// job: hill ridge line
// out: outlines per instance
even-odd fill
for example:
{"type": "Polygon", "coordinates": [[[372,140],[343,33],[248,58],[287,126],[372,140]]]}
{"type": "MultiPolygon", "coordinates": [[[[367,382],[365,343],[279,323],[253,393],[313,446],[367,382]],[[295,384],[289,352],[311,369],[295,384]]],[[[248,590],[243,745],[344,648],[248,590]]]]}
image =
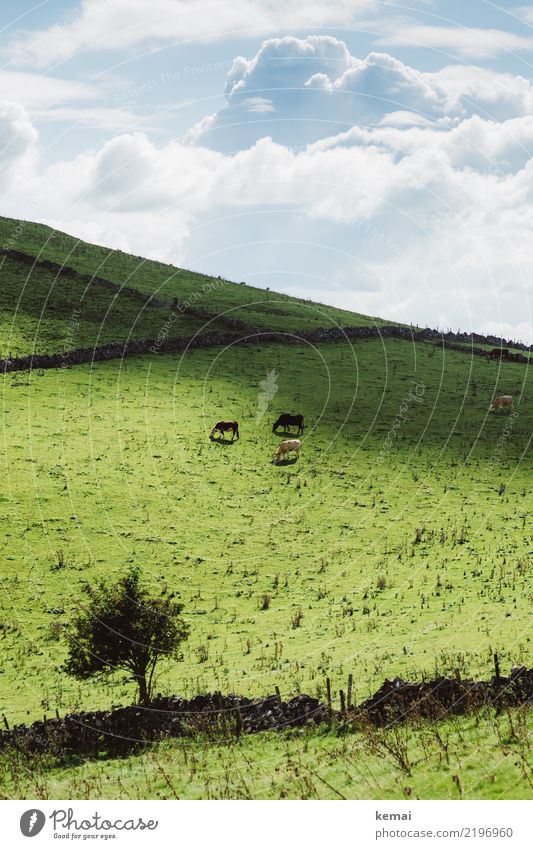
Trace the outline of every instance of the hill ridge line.
{"type": "Polygon", "coordinates": [[[0,256],[4,256],[21,261],[29,265],[55,272],[56,276],[70,276],[86,284],[94,284],[114,291],[118,294],[138,300],[157,308],[170,308],[172,303],[142,292],[138,289],[113,282],[104,277],[82,273],[70,266],[57,263],[47,259],[40,259],[32,254],[9,248],[2,248],[0,252],[0,256]]]}
{"type": "MultiPolygon", "coordinates": [[[[311,331],[273,331],[251,328],[246,330],[247,335],[243,336],[242,332],[226,333],[209,333],[192,337],[168,337],[107,343],[103,345],[69,350],[52,354],[31,354],[21,357],[0,359],[0,371],[5,373],[38,369],[64,368],[76,365],[150,354],[184,353],[188,350],[224,346],[271,343],[296,344],[313,344],[364,339],[395,338],[413,342],[426,341],[440,344],[445,348],[488,358],[489,352],[472,344],[476,342],[499,347],[505,341],[492,336],[483,336],[479,334],[454,333],[450,331],[446,333],[428,328],[418,330],[400,325],[389,325],[371,326],[365,325],[340,328],[317,328],[311,331]],[[461,344],[470,340],[471,344],[461,344]]],[[[529,364],[529,357],[519,353],[509,353],[505,361],[529,364]]],[[[519,344],[522,350],[529,351],[525,345],[519,344]]]]}

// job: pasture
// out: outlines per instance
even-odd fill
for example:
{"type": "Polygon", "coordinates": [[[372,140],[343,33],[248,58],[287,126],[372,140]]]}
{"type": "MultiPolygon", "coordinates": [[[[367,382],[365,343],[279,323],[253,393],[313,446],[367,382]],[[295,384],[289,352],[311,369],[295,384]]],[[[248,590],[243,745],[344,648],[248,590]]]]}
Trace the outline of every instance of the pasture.
{"type": "Polygon", "coordinates": [[[344,735],[338,730],[267,733],[235,739],[202,739],[163,742],[127,759],[97,760],[59,766],[40,758],[0,755],[0,784],[5,798],[52,799],[115,798],[264,799],[525,799],[532,797],[528,761],[532,736],[525,710],[496,715],[488,711],[472,717],[459,717],[442,723],[407,726],[372,734],[344,735]]]}
{"type": "MultiPolygon", "coordinates": [[[[192,350],[185,355],[148,355],[66,368],[2,374],[3,413],[2,568],[0,575],[0,711],[11,725],[66,713],[131,703],[135,689],[119,674],[106,683],[77,683],[62,671],[65,654],[64,629],[80,604],[83,581],[121,575],[132,562],[141,567],[153,593],[181,600],[191,631],[182,662],[161,667],[158,690],[188,697],[215,690],[259,697],[279,689],[286,699],[302,691],[325,700],[325,677],[330,677],[335,705],[350,673],[354,681],[354,703],[365,699],[387,678],[419,679],[443,673],[488,678],[497,652],[503,672],[513,665],[531,664],[530,630],[532,549],[531,438],[533,419],[533,378],[528,365],[475,357],[425,341],[414,344],[392,338],[291,345],[289,337],[301,330],[380,324],[384,321],[90,245],[41,225],[0,218],[1,247],[34,255],[40,262],[4,254],[0,303],[1,356],[59,352],[128,339],[190,337],[199,331],[279,332],[279,343],[192,350]],[[122,292],[43,265],[42,259],[131,288],[122,292]],[[305,416],[304,433],[271,428],[281,412],[305,416]],[[272,461],[281,441],[299,436],[302,452],[272,461]],[[238,421],[240,439],[223,430],[208,438],[215,422],[238,421]],[[488,410],[494,397],[513,395],[513,409],[488,410]],[[160,304],[144,304],[143,295],[155,295],[160,304]]],[[[471,716],[344,736],[338,727],[220,739],[170,740],[123,761],[106,759],[59,766],[39,757],[0,755],[0,781],[4,797],[379,798],[521,798],[531,791],[527,770],[528,716],[522,709],[497,715],[485,709],[471,716]]]]}
{"type": "MultiPolygon", "coordinates": [[[[65,653],[60,630],[80,601],[79,582],[99,575],[114,576],[133,561],[141,566],[155,591],[181,599],[191,628],[183,662],[163,670],[160,691],[190,695],[212,689],[258,696],[279,687],[285,696],[302,690],[323,697],[325,676],[331,677],[335,696],[353,672],[357,699],[365,698],[388,676],[417,678],[439,671],[490,677],[495,650],[503,667],[530,662],[531,560],[531,436],[533,420],[532,371],[515,363],[498,364],[420,343],[366,340],[355,345],[287,346],[283,344],[194,351],[185,357],[151,356],[43,372],[10,374],[3,376],[4,464],[0,660],[0,710],[12,723],[86,707],[106,707],[131,701],[133,689],[118,678],[112,685],[76,684],[59,671],[65,653]],[[300,460],[272,465],[272,455],[282,437],[272,434],[272,422],[283,410],[303,412],[306,422],[300,460]],[[232,444],[207,438],[215,421],[228,418],[239,420],[240,438],[232,444]],[[487,412],[493,394],[514,394],[517,415],[487,412]]],[[[265,741],[275,752],[284,742],[265,741]]],[[[259,741],[242,744],[252,750],[259,741]]]]}
{"type": "MultiPolygon", "coordinates": [[[[236,319],[256,328],[286,332],[336,326],[383,325],[391,322],[353,312],[220,278],[213,278],[190,269],[185,269],[87,243],[41,224],[0,217],[0,245],[10,249],[26,252],[40,260],[47,260],[73,269],[80,273],[99,276],[119,285],[133,288],[144,294],[152,295],[170,304],[176,299],[188,308],[172,331],[178,335],[181,329],[195,331],[194,313],[201,312],[206,329],[213,330],[225,319],[236,319]]],[[[113,306],[112,314],[98,312],[105,337],[116,322],[115,339],[123,338],[120,332],[126,322],[129,305],[126,298],[122,297],[113,306]]],[[[85,295],[81,306],[78,299],[77,308],[89,312],[86,321],[94,323],[95,308],[91,310],[91,299],[104,297],[93,285],[90,296],[85,295]]],[[[144,324],[149,331],[144,336],[153,335],[150,317],[144,310],[131,323],[135,338],[143,338],[135,335],[144,324]]],[[[28,289],[35,285],[46,294],[40,279],[46,272],[40,267],[30,277],[28,289]]],[[[63,302],[62,310],[68,321],[70,314],[63,302]]],[[[28,274],[27,268],[19,274],[22,281],[28,274]]],[[[73,295],[65,293],[67,304],[73,295]]],[[[13,311],[13,301],[6,306],[13,311]]],[[[159,318],[159,326],[164,324],[164,318],[159,318]]],[[[53,345],[53,333],[49,339],[53,345]]]]}
{"type": "MultiPolygon", "coordinates": [[[[2,285],[0,291],[0,357],[21,356],[31,353],[60,353],[80,347],[90,347],[120,340],[155,338],[169,313],[124,293],[82,282],[73,275],[66,274],[58,276],[56,272],[41,266],[34,267],[10,256],[1,258],[2,285]]],[[[174,316],[173,331],[174,335],[191,335],[200,330],[206,321],[189,313],[174,316]]]]}

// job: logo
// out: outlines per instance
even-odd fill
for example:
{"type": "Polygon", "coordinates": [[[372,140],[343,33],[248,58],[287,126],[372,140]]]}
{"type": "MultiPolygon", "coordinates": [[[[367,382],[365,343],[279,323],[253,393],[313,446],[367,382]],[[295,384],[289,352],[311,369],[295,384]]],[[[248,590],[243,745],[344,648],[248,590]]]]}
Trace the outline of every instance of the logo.
{"type": "Polygon", "coordinates": [[[257,404],[256,423],[259,423],[267,411],[271,402],[277,394],[278,390],[277,380],[278,375],[275,369],[273,369],[267,372],[266,378],[259,383],[260,391],[257,396],[257,404]]]}
{"type": "Polygon", "coordinates": [[[20,828],[23,835],[27,837],[32,837],[40,833],[44,826],[46,821],[45,813],[37,809],[30,809],[23,813],[20,819],[20,828]]]}

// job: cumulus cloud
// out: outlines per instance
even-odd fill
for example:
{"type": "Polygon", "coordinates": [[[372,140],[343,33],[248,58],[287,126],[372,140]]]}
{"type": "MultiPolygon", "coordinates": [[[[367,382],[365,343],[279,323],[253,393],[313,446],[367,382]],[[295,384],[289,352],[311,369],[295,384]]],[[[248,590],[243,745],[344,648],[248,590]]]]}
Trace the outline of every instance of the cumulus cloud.
{"type": "Polygon", "coordinates": [[[203,119],[189,134],[189,140],[229,153],[248,147],[263,136],[270,136],[279,142],[296,149],[322,138],[332,136],[349,127],[387,123],[388,115],[392,123],[415,124],[433,122],[448,127],[471,115],[477,114],[500,121],[533,112],[533,93],[530,82],[523,77],[460,66],[449,66],[437,72],[423,73],[384,53],[371,53],[364,60],[351,55],[343,42],[331,36],[310,36],[304,39],[289,36],[266,40],[252,59],[237,57],[228,75],[226,87],[226,105],[216,114],[203,119]],[[269,105],[262,112],[253,106],[258,101],[269,105]]]}
{"type": "MultiPolygon", "coordinates": [[[[269,39],[252,59],[237,58],[227,79],[228,107],[196,128],[196,143],[173,141],[158,145],[144,133],[123,133],[94,149],[35,173],[5,197],[5,210],[27,218],[27,209],[40,208],[38,217],[85,238],[155,258],[196,265],[214,272],[251,276],[290,267],[297,260],[302,272],[321,279],[320,298],[375,315],[465,329],[489,328],[490,322],[521,329],[530,306],[533,259],[530,234],[533,223],[533,120],[530,83],[521,77],[450,67],[436,73],[422,73],[385,54],[372,54],[364,59],[353,58],[342,42],[330,37],[269,39]],[[219,132],[228,132],[240,120],[236,148],[214,143],[219,132]],[[291,123],[299,128],[295,137],[288,135],[291,123]],[[330,280],[331,294],[326,298],[324,280],[330,280]],[[317,106],[316,126],[308,117],[317,106]],[[205,256],[218,253],[211,267],[205,256]]],[[[35,147],[35,132],[20,107],[10,108],[0,122],[8,150],[20,162],[35,147]]],[[[279,288],[290,288],[290,282],[277,274],[279,288]]]]}
{"type": "MultiPolygon", "coordinates": [[[[393,318],[474,329],[486,322],[500,320],[512,326],[522,324],[530,293],[524,283],[533,273],[530,231],[533,220],[533,160],[517,162],[514,170],[496,165],[507,156],[514,132],[474,115],[449,131],[417,126],[358,128],[295,152],[267,137],[233,156],[173,141],[158,147],[143,133],[123,134],[96,150],[50,168],[31,183],[31,193],[48,212],[47,220],[80,236],[134,252],[180,263],[184,257],[216,249],[215,229],[204,223],[240,213],[239,225],[228,232],[235,246],[257,239],[256,211],[288,209],[301,220],[295,232],[310,243],[304,254],[298,246],[298,257],[304,271],[307,255],[316,271],[324,259],[323,275],[332,280],[330,302],[393,318]],[[319,247],[337,239],[330,228],[339,228],[350,254],[319,247]],[[352,283],[345,276],[349,254],[353,258],[352,283]],[[514,298],[505,299],[510,280],[515,285],[514,298]]],[[[284,218],[279,247],[269,247],[269,254],[282,257],[289,230],[284,218]]],[[[533,124],[522,125],[523,142],[533,146],[533,124]]],[[[256,252],[264,278],[269,258],[256,252]]],[[[263,236],[271,240],[277,228],[270,225],[263,236]]],[[[217,260],[211,271],[223,271],[217,260]]],[[[233,246],[233,264],[240,248],[233,246]]]]}
{"type": "Polygon", "coordinates": [[[451,101],[451,113],[460,117],[476,114],[499,121],[533,113],[533,89],[530,81],[523,76],[494,71],[476,66],[450,65],[436,72],[433,76],[440,89],[444,90],[451,101]]]}
{"type": "Polygon", "coordinates": [[[252,59],[236,58],[229,73],[226,86],[227,105],[215,115],[199,124],[190,135],[190,139],[226,152],[249,146],[264,135],[270,135],[281,143],[294,147],[336,133],[345,128],[378,120],[385,114],[398,111],[417,112],[434,117],[443,117],[449,97],[430,77],[406,66],[387,54],[370,54],[364,61],[352,56],[343,42],[329,36],[310,36],[304,39],[288,36],[266,40],[252,59]],[[268,100],[270,107],[269,115],[259,117],[250,107],[250,99],[259,97],[268,100]]]}
{"type": "Polygon", "coordinates": [[[22,179],[34,161],[37,153],[37,144],[38,136],[24,108],[18,104],[8,101],[0,101],[0,186],[5,190],[13,181],[22,179]]]}

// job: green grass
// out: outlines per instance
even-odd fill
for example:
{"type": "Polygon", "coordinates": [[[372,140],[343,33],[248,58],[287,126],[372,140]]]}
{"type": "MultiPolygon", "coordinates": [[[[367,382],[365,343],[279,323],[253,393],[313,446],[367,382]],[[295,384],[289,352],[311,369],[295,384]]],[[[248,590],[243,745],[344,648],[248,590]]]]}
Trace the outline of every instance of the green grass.
{"type": "MultiPolygon", "coordinates": [[[[32,255],[70,267],[84,274],[97,275],[119,284],[128,286],[170,302],[176,297],[185,306],[188,315],[199,309],[209,313],[215,320],[220,316],[244,321],[254,327],[281,331],[308,330],[318,327],[351,326],[389,323],[382,320],[262,289],[200,274],[192,271],[89,244],[43,225],[0,217],[0,247],[23,251],[32,255]]],[[[29,285],[36,276],[32,275],[29,285]]]]}
{"type": "MultiPolygon", "coordinates": [[[[15,258],[4,257],[1,268],[0,309],[0,357],[24,355],[30,353],[55,353],[122,340],[156,338],[171,312],[167,309],[154,307],[133,298],[125,293],[120,294],[93,283],[88,285],[74,276],[58,275],[40,265],[35,268],[15,258]]],[[[202,329],[205,321],[190,313],[177,313],[172,325],[173,335],[186,337],[202,329]]]]}
{"type": "MultiPolygon", "coordinates": [[[[302,690],[323,698],[326,675],[332,679],[334,700],[352,672],[357,702],[368,696],[387,677],[419,678],[441,672],[490,677],[495,651],[505,672],[513,664],[531,663],[531,437],[533,421],[532,371],[526,365],[494,362],[425,344],[392,340],[300,346],[269,344],[197,350],[184,356],[149,356],[62,369],[3,375],[2,567],[0,573],[0,710],[12,723],[132,701],[133,687],[122,680],[78,685],[61,671],[65,650],[60,631],[80,604],[82,580],[120,575],[133,561],[141,566],[153,592],[182,599],[191,630],[183,662],[163,668],[158,689],[188,696],[215,689],[259,696],[279,687],[286,698],[302,690]],[[289,410],[304,413],[307,424],[300,461],[276,467],[270,461],[280,438],[270,432],[275,416],[289,410]],[[217,418],[238,418],[242,437],[233,444],[211,443],[207,435],[217,418]],[[486,412],[494,394],[513,394],[517,414],[486,412]]],[[[125,761],[93,762],[61,769],[36,760],[22,769],[0,757],[0,779],[6,794],[32,797],[123,796],[336,797],[387,798],[409,793],[426,798],[525,796],[529,791],[522,760],[523,735],[507,733],[501,724],[513,719],[487,715],[442,725],[450,743],[446,751],[433,730],[405,729],[389,752],[380,739],[329,733],[258,735],[237,743],[169,742],[125,761]],[[396,764],[399,744],[411,752],[411,775],[396,764]]],[[[171,300],[190,301],[170,330],[174,336],[227,327],[221,316],[236,317],[260,328],[290,333],[319,326],[373,323],[373,319],[204,276],[83,243],[39,225],[0,219],[0,246],[17,249],[171,300]]],[[[58,351],[128,338],[158,337],[171,313],[74,279],[5,258],[0,299],[0,333],[2,354],[58,351]]]]}
{"type": "Polygon", "coordinates": [[[530,372],[517,364],[502,364],[497,391],[523,392],[517,418],[487,413],[495,371],[487,361],[390,340],[385,350],[379,342],[365,341],[352,350],[336,343],[313,348],[275,346],[198,351],[184,358],[156,357],[4,377],[4,493],[0,707],[11,720],[33,719],[47,712],[128,702],[134,693],[128,684],[78,686],[58,670],[65,653],[57,629],[78,606],[82,579],[120,574],[132,561],[142,566],[155,592],[179,595],[192,628],[183,663],[165,670],[159,688],[189,695],[212,688],[261,695],[279,685],[286,696],[302,689],[322,696],[326,674],[332,678],[336,692],[354,672],[358,700],[365,697],[387,676],[421,677],[437,670],[489,675],[494,651],[500,652],[502,667],[530,660],[531,560],[531,476],[527,455],[533,415],[530,372]],[[302,455],[298,463],[275,468],[270,461],[278,439],[271,432],[272,417],[283,409],[300,409],[308,419],[302,455]],[[209,443],[208,431],[217,418],[233,416],[240,420],[242,439],[230,445],[209,443]],[[277,369],[279,390],[267,415],[256,423],[258,386],[270,369],[277,369]],[[427,387],[420,402],[410,401],[406,420],[387,449],[385,440],[414,379],[427,387]],[[271,596],[268,610],[260,610],[264,594],[271,596]],[[304,614],[299,628],[292,625],[299,609],[304,614]]]}
{"type": "Polygon", "coordinates": [[[524,711],[514,711],[496,716],[487,711],[475,717],[460,717],[437,725],[426,723],[414,728],[406,726],[386,731],[340,735],[325,729],[281,733],[266,733],[225,741],[195,739],[164,742],[128,759],[98,760],[58,767],[45,759],[0,755],[1,798],[62,799],[104,798],[138,799],[148,798],[237,799],[501,799],[531,799],[531,779],[528,761],[531,739],[531,716],[524,711]]]}

